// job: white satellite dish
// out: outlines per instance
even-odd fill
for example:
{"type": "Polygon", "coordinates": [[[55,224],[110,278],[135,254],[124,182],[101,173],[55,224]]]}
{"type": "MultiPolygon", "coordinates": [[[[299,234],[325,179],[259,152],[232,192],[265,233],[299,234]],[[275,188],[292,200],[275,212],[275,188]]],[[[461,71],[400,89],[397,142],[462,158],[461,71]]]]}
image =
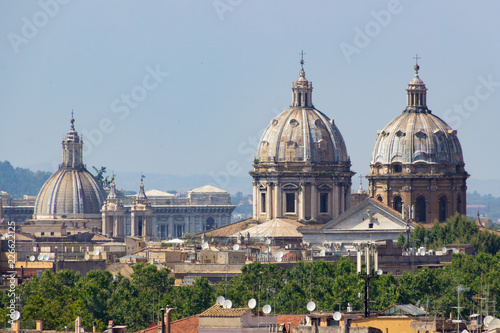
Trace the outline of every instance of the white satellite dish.
{"type": "Polygon", "coordinates": [[[45,262],[46,261],[50,260],[50,256],[49,255],[45,255],[44,258],[45,262]]]}
{"type": "Polygon", "coordinates": [[[216,301],[217,304],[221,306],[222,306],[225,300],[225,297],[223,296],[219,296],[216,301]]]}
{"type": "Polygon", "coordinates": [[[426,251],[424,247],[423,247],[419,249],[420,255],[423,256],[426,254],[426,251]]]}
{"type": "Polygon", "coordinates": [[[311,301],[307,303],[307,310],[311,312],[315,310],[316,306],[315,302],[313,301],[311,301]]]}
{"type": "Polygon", "coordinates": [[[205,250],[209,248],[209,243],[207,242],[203,242],[201,245],[202,249],[205,250]]]}
{"type": "Polygon", "coordinates": [[[36,257],[33,255],[32,254],[29,258],[29,260],[33,262],[34,260],[35,262],[36,257]]]}
{"type": "Polygon", "coordinates": [[[280,252],[277,253],[277,257],[283,257],[284,255],[284,253],[280,251],[280,252]]]}
{"type": "Polygon", "coordinates": [[[100,250],[99,249],[95,249],[93,252],[94,255],[97,256],[100,254],[100,250]]]}
{"type": "Polygon", "coordinates": [[[12,312],[10,315],[11,319],[15,321],[19,319],[20,319],[21,315],[21,313],[20,312],[16,310],[17,311],[12,312]]]}
{"type": "Polygon", "coordinates": [[[230,309],[232,306],[232,301],[228,300],[225,300],[223,303],[223,308],[228,309],[230,309]]]}
{"type": "Polygon", "coordinates": [[[452,251],[455,255],[456,254],[460,252],[459,251],[457,248],[453,248],[452,251]]]}
{"type": "Polygon", "coordinates": [[[323,248],[320,252],[320,256],[324,257],[326,254],[326,252],[323,248]]]}
{"type": "Polygon", "coordinates": [[[492,318],[494,319],[490,320],[487,326],[487,327],[489,331],[494,331],[492,330],[496,329],[500,328],[500,319],[496,318],[492,318]]]}
{"type": "Polygon", "coordinates": [[[378,274],[376,275],[380,275],[379,276],[383,274],[383,273],[382,269],[378,269],[376,273],[378,274]]]}
{"type": "Polygon", "coordinates": [[[39,254],[37,259],[40,261],[44,260],[44,256],[40,254],[40,256],[39,254]]]}
{"type": "Polygon", "coordinates": [[[271,244],[271,239],[267,238],[265,242],[268,246],[269,245],[271,244]]]}
{"type": "Polygon", "coordinates": [[[257,301],[253,298],[249,300],[248,303],[248,307],[251,309],[255,308],[257,302],[255,302],[257,301]]]}
{"type": "Polygon", "coordinates": [[[491,316],[486,316],[485,318],[484,316],[483,322],[484,326],[488,326],[488,324],[495,318],[491,316]]]}
{"type": "Polygon", "coordinates": [[[283,258],[278,256],[277,258],[277,262],[282,262],[283,258]]]}
{"type": "Polygon", "coordinates": [[[233,248],[234,251],[238,251],[240,249],[240,245],[239,244],[235,244],[233,247],[233,248]]]}
{"type": "Polygon", "coordinates": [[[461,333],[468,333],[470,332],[466,329],[465,328],[462,332],[461,330],[461,333]]]}
{"type": "Polygon", "coordinates": [[[270,305],[269,304],[265,304],[267,305],[264,305],[263,309],[263,313],[267,315],[268,314],[270,313],[272,309],[270,305]]]}
{"type": "Polygon", "coordinates": [[[333,315],[333,319],[336,321],[340,321],[340,320],[342,316],[340,312],[335,312],[333,315]]]}
{"type": "Polygon", "coordinates": [[[306,326],[311,326],[311,324],[310,317],[306,315],[305,320],[306,318],[306,326]]]}
{"type": "Polygon", "coordinates": [[[444,245],[441,249],[441,251],[443,254],[447,252],[447,249],[444,245]]]}

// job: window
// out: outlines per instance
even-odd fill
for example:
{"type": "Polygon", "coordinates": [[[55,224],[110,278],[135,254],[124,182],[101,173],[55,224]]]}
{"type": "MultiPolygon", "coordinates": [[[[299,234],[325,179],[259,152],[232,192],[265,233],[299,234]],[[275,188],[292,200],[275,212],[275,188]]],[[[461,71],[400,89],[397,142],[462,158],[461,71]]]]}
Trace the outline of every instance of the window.
{"type": "Polygon", "coordinates": [[[286,193],[286,213],[294,213],[295,211],[295,193],[286,193]]]}
{"type": "Polygon", "coordinates": [[[415,210],[415,221],[418,222],[425,222],[426,220],[426,202],[424,197],[418,197],[416,201],[415,210]]]}
{"type": "Polygon", "coordinates": [[[264,213],[266,212],[266,193],[261,193],[261,212],[264,213]]]}
{"type": "Polygon", "coordinates": [[[458,196],[457,199],[457,213],[462,214],[462,201],[460,196],[458,196]]]}
{"type": "Polygon", "coordinates": [[[394,198],[393,205],[393,209],[401,213],[402,211],[402,200],[400,196],[395,196],[394,198]]]}
{"type": "Polygon", "coordinates": [[[41,236],[44,236],[46,234],[43,232],[41,232],[41,236]]]}
{"type": "Polygon", "coordinates": [[[320,193],[320,213],[328,213],[328,193],[320,193]]]}
{"type": "Polygon", "coordinates": [[[443,222],[446,220],[447,216],[447,198],[443,196],[439,200],[439,222],[443,222]]]}
{"type": "Polygon", "coordinates": [[[393,172],[396,173],[401,173],[402,171],[402,166],[403,165],[397,164],[393,166],[393,172]]]}
{"type": "Polygon", "coordinates": [[[50,232],[50,235],[53,236],[54,236],[54,232],[50,232]]]}
{"type": "Polygon", "coordinates": [[[383,202],[383,200],[381,196],[379,195],[378,194],[377,199],[379,202],[383,202]]]}

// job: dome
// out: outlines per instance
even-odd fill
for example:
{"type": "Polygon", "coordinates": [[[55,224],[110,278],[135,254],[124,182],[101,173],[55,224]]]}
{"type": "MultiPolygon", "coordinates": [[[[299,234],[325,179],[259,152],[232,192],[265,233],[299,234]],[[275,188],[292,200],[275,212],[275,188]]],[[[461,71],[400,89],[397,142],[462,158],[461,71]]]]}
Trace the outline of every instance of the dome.
{"type": "Polygon", "coordinates": [[[105,198],[103,188],[86,169],[83,163],[82,151],[83,143],[74,127],[74,120],[72,117],[71,122],[71,128],[63,140],[63,161],[58,171],[49,178],[42,187],[37,197],[34,210],[34,219],[45,219],[72,218],[76,219],[95,218],[100,218],[100,212],[105,198]]]}
{"type": "Polygon", "coordinates": [[[432,164],[444,163],[457,165],[463,163],[463,158],[461,146],[457,136],[457,132],[429,110],[426,105],[426,86],[418,76],[418,67],[416,67],[416,74],[408,86],[407,93],[407,106],[403,113],[394,119],[378,133],[371,160],[372,165],[379,163],[385,165],[393,163],[410,164],[421,162],[432,164]]]}
{"type": "Polygon", "coordinates": [[[350,164],[344,139],[334,122],[312,105],[312,83],[305,79],[305,73],[302,67],[299,79],[292,84],[293,100],[291,107],[283,112],[271,121],[261,138],[255,158],[261,163],[300,162],[307,162],[325,164],[350,164]]]}
{"type": "Polygon", "coordinates": [[[334,164],[343,162],[348,163],[349,161],[345,144],[341,134],[338,129],[328,117],[319,111],[313,108],[305,108],[295,107],[286,110],[272,120],[262,136],[257,152],[256,157],[260,162],[305,162],[334,164]]]}
{"type": "Polygon", "coordinates": [[[104,191],[91,174],[86,170],[74,170],[66,168],[60,169],[48,179],[39,192],[35,206],[35,219],[54,218],[85,218],[87,214],[99,214],[104,201],[104,191]]]}

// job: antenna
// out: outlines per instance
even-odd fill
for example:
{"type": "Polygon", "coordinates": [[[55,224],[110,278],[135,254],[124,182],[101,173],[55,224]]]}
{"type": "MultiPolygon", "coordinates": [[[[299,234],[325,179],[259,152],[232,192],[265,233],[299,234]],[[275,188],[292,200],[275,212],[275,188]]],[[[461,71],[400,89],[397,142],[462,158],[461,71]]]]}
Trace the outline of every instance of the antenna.
{"type": "Polygon", "coordinates": [[[378,269],[377,271],[377,275],[379,275],[379,276],[383,274],[383,273],[382,269],[378,269]]]}
{"type": "Polygon", "coordinates": [[[32,254],[29,258],[29,260],[33,262],[34,261],[36,260],[36,257],[33,255],[32,254]]]}
{"type": "Polygon", "coordinates": [[[100,250],[99,249],[95,249],[93,252],[94,255],[97,256],[100,254],[100,250]]]}
{"type": "Polygon", "coordinates": [[[270,313],[272,309],[270,305],[269,304],[265,304],[267,305],[264,305],[263,309],[263,313],[267,315],[268,314],[270,313]]]}
{"type": "Polygon", "coordinates": [[[268,246],[269,245],[271,244],[271,239],[269,238],[267,238],[265,242],[268,246]]]}
{"type": "Polygon", "coordinates": [[[315,302],[313,301],[311,301],[307,303],[307,310],[311,312],[315,310],[316,306],[315,302]]]}
{"type": "Polygon", "coordinates": [[[251,309],[255,308],[256,304],[257,304],[255,299],[253,298],[249,300],[248,303],[248,307],[251,309]]]}
{"type": "Polygon", "coordinates": [[[240,249],[240,245],[239,244],[235,244],[233,247],[233,248],[234,251],[238,251],[240,249]]]}
{"type": "Polygon", "coordinates": [[[21,314],[20,312],[16,310],[17,311],[12,312],[12,314],[10,316],[11,319],[15,321],[17,321],[19,318],[20,320],[21,314]]]}
{"type": "Polygon", "coordinates": [[[38,255],[38,258],[36,258],[40,261],[44,260],[44,256],[42,254],[38,255]]]}
{"type": "Polygon", "coordinates": [[[333,319],[336,321],[340,321],[340,320],[342,316],[340,312],[335,312],[333,315],[333,319]]]}

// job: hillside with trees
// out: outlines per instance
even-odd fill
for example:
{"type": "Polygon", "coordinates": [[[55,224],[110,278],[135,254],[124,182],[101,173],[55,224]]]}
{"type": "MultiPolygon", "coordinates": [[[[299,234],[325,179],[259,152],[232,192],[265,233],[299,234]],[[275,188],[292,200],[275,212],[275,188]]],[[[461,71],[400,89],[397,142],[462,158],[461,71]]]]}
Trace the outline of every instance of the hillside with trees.
{"type": "Polygon", "coordinates": [[[25,168],[16,167],[14,168],[9,161],[0,162],[0,191],[6,191],[14,198],[21,198],[25,195],[36,196],[45,182],[52,174],[52,173],[44,171],[38,171],[34,172],[25,168]]]}

